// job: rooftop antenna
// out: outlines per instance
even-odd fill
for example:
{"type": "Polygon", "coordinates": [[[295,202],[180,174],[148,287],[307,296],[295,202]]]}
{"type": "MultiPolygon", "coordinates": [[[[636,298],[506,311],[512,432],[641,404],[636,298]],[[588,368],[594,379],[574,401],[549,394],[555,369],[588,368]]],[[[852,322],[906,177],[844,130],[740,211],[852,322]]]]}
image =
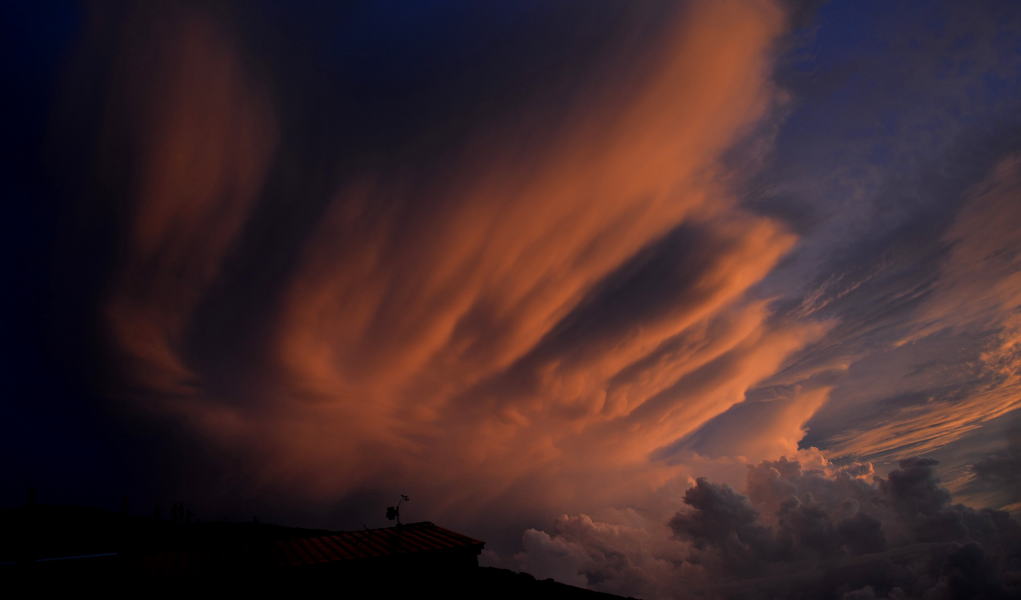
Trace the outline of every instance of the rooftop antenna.
{"type": "Polygon", "coordinates": [[[396,505],[387,507],[386,518],[391,521],[396,521],[396,525],[400,527],[401,523],[399,510],[402,502],[410,502],[410,498],[402,493],[398,502],[396,505]]]}

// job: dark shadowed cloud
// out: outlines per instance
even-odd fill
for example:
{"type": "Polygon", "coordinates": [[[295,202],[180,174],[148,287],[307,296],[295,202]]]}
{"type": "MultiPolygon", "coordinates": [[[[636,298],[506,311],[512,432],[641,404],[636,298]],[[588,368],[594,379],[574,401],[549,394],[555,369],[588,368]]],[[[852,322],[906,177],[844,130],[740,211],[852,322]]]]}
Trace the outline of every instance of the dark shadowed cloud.
{"type": "Polygon", "coordinates": [[[663,528],[630,529],[596,521],[586,516],[560,518],[550,532],[531,530],[525,536],[526,550],[515,557],[518,565],[610,591],[637,590],[651,598],[1008,598],[1020,592],[1021,578],[1017,562],[1021,554],[1021,526],[1005,512],[989,509],[978,510],[951,502],[950,493],[941,486],[934,472],[935,460],[905,458],[886,478],[875,476],[868,464],[804,469],[799,462],[782,459],[747,467],[746,495],[701,477],[683,493],[683,506],[663,528]]]}

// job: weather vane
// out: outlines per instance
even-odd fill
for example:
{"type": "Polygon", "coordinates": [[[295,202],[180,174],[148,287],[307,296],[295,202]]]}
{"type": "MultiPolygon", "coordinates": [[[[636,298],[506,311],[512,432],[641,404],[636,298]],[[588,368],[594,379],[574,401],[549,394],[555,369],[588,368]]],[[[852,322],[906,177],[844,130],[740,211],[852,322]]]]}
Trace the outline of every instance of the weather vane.
{"type": "Polygon", "coordinates": [[[387,507],[386,516],[387,520],[396,521],[396,525],[401,525],[400,514],[400,506],[402,502],[410,502],[408,495],[401,494],[398,503],[394,506],[387,507]]]}

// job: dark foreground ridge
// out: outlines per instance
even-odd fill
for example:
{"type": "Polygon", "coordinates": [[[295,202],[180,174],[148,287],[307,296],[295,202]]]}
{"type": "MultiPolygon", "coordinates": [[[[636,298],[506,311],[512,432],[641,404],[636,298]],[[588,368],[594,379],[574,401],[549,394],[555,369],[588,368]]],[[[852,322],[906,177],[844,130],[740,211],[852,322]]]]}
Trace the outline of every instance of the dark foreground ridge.
{"type": "Polygon", "coordinates": [[[426,521],[386,528],[343,531],[297,528],[262,523],[194,522],[190,517],[170,520],[132,516],[86,507],[33,505],[0,511],[0,576],[39,590],[56,584],[80,587],[102,586],[105,590],[138,593],[148,590],[183,590],[344,592],[368,597],[509,598],[549,598],[609,600],[621,597],[562,584],[551,579],[538,580],[528,574],[477,565],[485,543],[426,521]]]}

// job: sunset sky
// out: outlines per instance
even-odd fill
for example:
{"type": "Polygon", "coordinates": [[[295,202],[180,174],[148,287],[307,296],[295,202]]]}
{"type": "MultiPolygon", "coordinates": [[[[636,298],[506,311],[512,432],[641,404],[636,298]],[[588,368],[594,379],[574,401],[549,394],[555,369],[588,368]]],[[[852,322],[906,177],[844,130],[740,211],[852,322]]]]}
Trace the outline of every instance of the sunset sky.
{"type": "Polygon", "coordinates": [[[745,583],[788,572],[780,597],[810,582],[809,555],[844,563],[862,555],[903,567],[897,576],[854,575],[837,591],[865,598],[959,593],[948,570],[923,573],[904,548],[954,564],[973,544],[989,562],[988,585],[1020,585],[1021,431],[1021,3],[1010,2],[694,0],[690,2],[593,0],[256,2],[15,2],[4,9],[6,215],[0,255],[5,292],[1,502],[20,505],[31,488],[41,502],[130,507],[140,515],[183,501],[205,519],[260,520],[335,529],[385,526],[384,508],[407,493],[404,521],[430,520],[488,542],[482,562],[616,593],[648,597],[744,597],[745,583]]]}

